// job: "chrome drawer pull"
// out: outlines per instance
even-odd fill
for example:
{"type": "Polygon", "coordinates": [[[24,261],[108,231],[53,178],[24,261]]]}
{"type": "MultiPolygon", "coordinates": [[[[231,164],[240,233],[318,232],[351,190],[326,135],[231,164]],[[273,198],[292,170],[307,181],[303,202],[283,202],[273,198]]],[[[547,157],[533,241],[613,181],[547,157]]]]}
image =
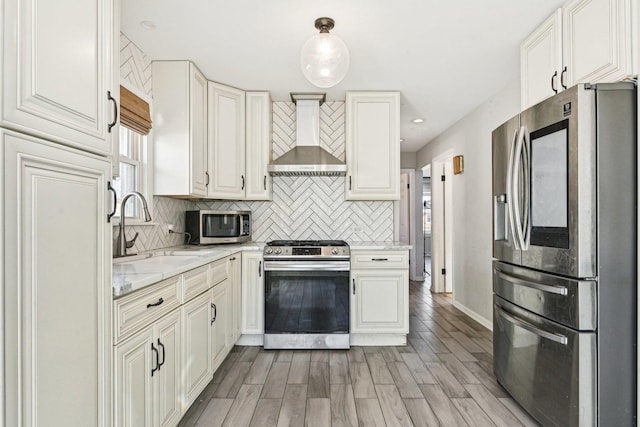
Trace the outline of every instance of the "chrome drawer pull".
{"type": "Polygon", "coordinates": [[[502,279],[518,285],[520,285],[532,288],[538,290],[555,294],[566,296],[568,293],[568,289],[563,286],[559,286],[547,285],[522,279],[505,273],[499,270],[496,270],[498,276],[502,279]]]}
{"type": "Polygon", "coordinates": [[[509,322],[543,338],[550,340],[563,345],[567,345],[568,339],[566,336],[554,333],[547,332],[540,329],[526,322],[516,318],[511,315],[504,310],[499,306],[495,304],[495,309],[509,322]]]}

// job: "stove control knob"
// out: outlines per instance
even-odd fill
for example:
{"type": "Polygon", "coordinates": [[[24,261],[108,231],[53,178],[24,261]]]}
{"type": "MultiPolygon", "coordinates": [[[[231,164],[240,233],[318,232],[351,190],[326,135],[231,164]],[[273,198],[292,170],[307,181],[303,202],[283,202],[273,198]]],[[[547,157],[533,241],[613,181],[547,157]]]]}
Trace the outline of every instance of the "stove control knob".
{"type": "Polygon", "coordinates": [[[273,251],[273,249],[269,247],[270,248],[266,248],[265,253],[267,254],[271,254],[273,251]]]}
{"type": "Polygon", "coordinates": [[[331,252],[333,255],[337,255],[339,251],[338,250],[337,248],[333,248],[331,251],[331,252]]]}
{"type": "Polygon", "coordinates": [[[280,248],[276,248],[275,250],[275,254],[278,255],[282,253],[282,250],[280,248]]]}

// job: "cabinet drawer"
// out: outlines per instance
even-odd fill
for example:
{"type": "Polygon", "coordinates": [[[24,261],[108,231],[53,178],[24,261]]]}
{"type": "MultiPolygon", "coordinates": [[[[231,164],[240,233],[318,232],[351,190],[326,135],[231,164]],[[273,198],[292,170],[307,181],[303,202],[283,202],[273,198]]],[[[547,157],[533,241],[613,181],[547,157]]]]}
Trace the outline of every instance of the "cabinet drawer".
{"type": "Polygon", "coordinates": [[[117,342],[157,320],[165,314],[180,306],[180,288],[179,284],[182,276],[177,276],[158,283],[114,301],[114,318],[115,342],[117,342]]]}
{"type": "Polygon", "coordinates": [[[184,273],[184,280],[182,289],[182,303],[184,303],[203,292],[209,288],[208,271],[209,273],[209,265],[206,265],[184,273]]]}
{"type": "Polygon", "coordinates": [[[354,269],[360,268],[367,269],[383,269],[404,268],[408,268],[408,251],[404,250],[398,251],[377,251],[352,251],[351,256],[351,268],[354,269]]]}
{"type": "Polygon", "coordinates": [[[209,282],[210,286],[214,286],[228,278],[228,266],[227,268],[228,261],[228,257],[226,257],[209,264],[210,279],[209,282]]]}

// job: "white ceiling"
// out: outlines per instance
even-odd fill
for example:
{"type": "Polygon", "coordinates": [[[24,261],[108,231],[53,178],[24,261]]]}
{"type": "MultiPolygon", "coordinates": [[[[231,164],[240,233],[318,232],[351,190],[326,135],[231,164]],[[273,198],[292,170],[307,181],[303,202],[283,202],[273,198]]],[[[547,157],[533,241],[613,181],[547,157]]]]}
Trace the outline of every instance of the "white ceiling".
{"type": "Polygon", "coordinates": [[[344,100],[346,90],[399,90],[402,95],[401,122],[402,152],[415,152],[454,123],[519,76],[519,42],[561,4],[563,0],[324,0],[318,1],[291,0],[122,0],[122,31],[153,59],[188,59],[194,62],[209,79],[247,90],[270,90],[274,100],[290,100],[289,92],[324,91],[309,84],[300,71],[299,54],[303,43],[318,31],[314,27],[315,19],[322,16],[332,17],[337,22],[333,32],[344,40],[350,50],[351,62],[349,73],[341,83],[326,91],[328,100],[344,100]],[[154,21],[156,30],[145,30],[139,23],[145,20],[154,21]],[[424,124],[413,124],[411,120],[418,117],[425,118],[424,124]]]}

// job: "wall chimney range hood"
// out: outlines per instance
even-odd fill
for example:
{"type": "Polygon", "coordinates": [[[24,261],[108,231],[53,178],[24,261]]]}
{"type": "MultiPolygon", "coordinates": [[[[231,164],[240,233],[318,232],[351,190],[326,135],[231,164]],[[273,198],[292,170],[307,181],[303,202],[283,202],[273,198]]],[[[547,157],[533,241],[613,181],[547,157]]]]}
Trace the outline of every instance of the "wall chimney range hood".
{"type": "Polygon", "coordinates": [[[302,175],[311,176],[337,176],[346,174],[346,164],[322,148],[319,143],[319,117],[320,105],[324,102],[326,94],[322,93],[291,93],[291,100],[296,103],[296,146],[278,158],[268,165],[268,171],[272,175],[298,176],[302,175]]]}

